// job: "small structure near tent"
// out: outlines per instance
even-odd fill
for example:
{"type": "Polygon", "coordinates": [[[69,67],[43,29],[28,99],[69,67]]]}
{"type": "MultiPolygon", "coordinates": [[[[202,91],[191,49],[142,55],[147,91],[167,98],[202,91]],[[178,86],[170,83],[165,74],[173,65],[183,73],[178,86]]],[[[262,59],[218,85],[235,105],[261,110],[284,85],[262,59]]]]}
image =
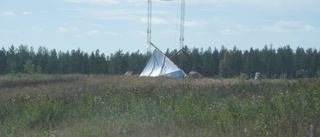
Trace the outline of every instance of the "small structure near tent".
{"type": "Polygon", "coordinates": [[[128,71],[123,75],[128,76],[129,76],[133,75],[133,71],[128,71]]]}
{"type": "Polygon", "coordinates": [[[246,73],[241,73],[238,78],[242,80],[249,80],[250,78],[248,74],[246,73]]]}
{"type": "Polygon", "coordinates": [[[181,69],[179,68],[167,57],[157,48],[153,51],[153,52],[147,64],[144,69],[140,75],[140,76],[147,77],[152,77],[165,76],[175,78],[183,78],[187,77],[186,73],[181,69]]]}
{"type": "Polygon", "coordinates": [[[196,71],[190,71],[188,76],[190,77],[188,78],[203,78],[203,75],[196,71]]]}
{"type": "Polygon", "coordinates": [[[262,77],[260,72],[256,72],[255,75],[255,80],[261,80],[262,78],[262,77]]]}

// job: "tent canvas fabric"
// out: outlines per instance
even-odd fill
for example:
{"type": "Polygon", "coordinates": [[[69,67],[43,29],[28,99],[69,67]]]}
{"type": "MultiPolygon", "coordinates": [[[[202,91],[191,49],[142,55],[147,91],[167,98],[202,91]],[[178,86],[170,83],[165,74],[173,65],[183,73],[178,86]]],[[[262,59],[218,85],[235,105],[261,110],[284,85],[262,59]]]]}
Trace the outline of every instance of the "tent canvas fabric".
{"type": "Polygon", "coordinates": [[[165,76],[169,77],[178,78],[183,78],[187,76],[184,71],[179,68],[168,58],[160,51],[157,49],[155,49],[152,54],[146,66],[140,75],[140,76],[151,77],[165,76]]]}

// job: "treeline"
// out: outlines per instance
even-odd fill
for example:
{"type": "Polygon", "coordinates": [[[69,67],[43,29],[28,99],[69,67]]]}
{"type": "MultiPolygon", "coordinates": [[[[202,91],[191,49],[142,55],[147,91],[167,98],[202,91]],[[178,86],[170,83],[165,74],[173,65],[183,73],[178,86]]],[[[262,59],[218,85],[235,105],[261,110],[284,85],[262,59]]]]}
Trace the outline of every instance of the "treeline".
{"type": "Polygon", "coordinates": [[[0,74],[31,73],[59,74],[122,74],[129,70],[136,72],[140,72],[144,67],[148,58],[147,56],[143,54],[138,51],[130,54],[127,52],[126,54],[119,50],[114,54],[107,56],[103,53],[101,53],[97,50],[88,54],[79,49],[65,52],[59,51],[58,53],[55,49],[49,50],[44,47],[39,47],[37,51],[34,50],[33,47],[22,45],[17,48],[12,45],[8,50],[2,48],[0,51],[0,74]]]}
{"type": "MultiPolygon", "coordinates": [[[[187,72],[194,70],[199,72],[205,76],[210,77],[222,77],[226,78],[237,77],[241,74],[246,74],[253,77],[256,72],[262,73],[264,77],[269,78],[278,78],[282,77],[289,78],[316,77],[320,77],[320,52],[316,49],[308,48],[306,50],[300,47],[294,50],[290,46],[286,46],[275,49],[271,46],[266,46],[262,49],[255,49],[251,48],[248,50],[242,51],[235,47],[231,50],[229,50],[223,46],[218,50],[217,48],[211,49],[210,47],[206,50],[196,48],[190,49],[186,47],[182,50],[183,54],[178,54],[171,59],[178,64],[181,68],[187,72]]],[[[173,52],[166,51],[168,56],[174,55],[177,51],[171,51],[173,52]]]]}
{"type": "MultiPolygon", "coordinates": [[[[180,51],[168,49],[165,53],[175,63],[187,73],[191,71],[196,71],[208,77],[223,77],[225,78],[236,77],[243,73],[253,76],[258,71],[268,78],[275,78],[284,77],[291,78],[316,77],[320,77],[320,51],[311,48],[305,49],[299,47],[295,50],[288,46],[282,47],[275,49],[270,46],[266,46],[262,49],[251,49],[243,51],[235,47],[230,50],[222,46],[219,51],[216,47],[213,49],[209,48],[205,50],[197,48],[190,49],[186,46],[180,51]]],[[[49,50],[44,47],[39,47],[36,52],[32,47],[21,45],[17,48],[12,45],[9,49],[2,48],[0,51],[0,74],[33,73],[58,74],[71,74],[75,73],[82,74],[107,74],[114,75],[123,74],[127,71],[132,71],[136,74],[142,72],[151,54],[143,54],[138,51],[133,53],[125,52],[120,50],[107,56],[97,50],[89,54],[84,52],[79,49],[65,52],[59,51],[58,53],[55,49],[49,50]]]]}

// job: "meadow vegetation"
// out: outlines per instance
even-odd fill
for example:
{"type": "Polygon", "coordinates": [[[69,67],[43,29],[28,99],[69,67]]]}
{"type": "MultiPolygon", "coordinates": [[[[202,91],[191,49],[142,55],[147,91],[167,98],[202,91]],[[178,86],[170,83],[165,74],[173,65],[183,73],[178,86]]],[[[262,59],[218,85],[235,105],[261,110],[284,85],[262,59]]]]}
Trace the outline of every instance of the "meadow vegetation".
{"type": "Polygon", "coordinates": [[[224,136],[228,137],[247,136],[318,136],[317,126],[320,122],[320,79],[276,80],[266,80],[258,81],[238,79],[174,79],[161,77],[157,78],[144,78],[136,76],[79,75],[50,75],[38,74],[24,75],[16,76],[0,76],[0,135],[9,137],[16,136],[76,136],[170,136],[224,136]]]}

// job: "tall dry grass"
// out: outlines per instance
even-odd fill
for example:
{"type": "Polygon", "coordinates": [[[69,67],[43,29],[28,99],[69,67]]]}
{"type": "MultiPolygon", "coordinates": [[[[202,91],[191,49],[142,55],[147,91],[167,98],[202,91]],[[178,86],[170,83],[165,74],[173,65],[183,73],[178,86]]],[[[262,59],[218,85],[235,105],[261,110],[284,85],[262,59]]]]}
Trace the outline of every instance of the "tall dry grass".
{"type": "MultiPolygon", "coordinates": [[[[320,91],[319,79],[288,80],[267,80],[258,82],[252,81],[230,79],[226,80],[202,79],[174,79],[162,77],[158,78],[146,78],[135,76],[77,75],[23,75],[15,78],[2,76],[0,86],[0,136],[7,136],[231,136],[307,136],[311,134],[309,125],[319,125],[320,91]]],[[[317,128],[313,128],[312,135],[317,135],[317,128]]]]}

